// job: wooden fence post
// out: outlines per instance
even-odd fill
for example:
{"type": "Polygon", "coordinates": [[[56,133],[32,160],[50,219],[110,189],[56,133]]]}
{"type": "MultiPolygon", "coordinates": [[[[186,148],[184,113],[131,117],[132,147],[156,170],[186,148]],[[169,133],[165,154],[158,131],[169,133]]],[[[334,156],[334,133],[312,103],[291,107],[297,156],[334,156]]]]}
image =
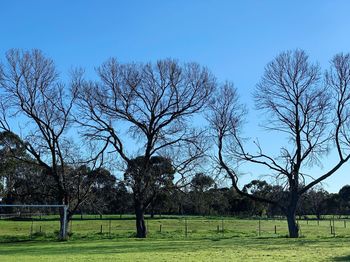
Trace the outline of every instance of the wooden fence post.
{"type": "Polygon", "coordinates": [[[32,221],[30,229],[30,237],[32,237],[33,231],[33,218],[32,221]]]}

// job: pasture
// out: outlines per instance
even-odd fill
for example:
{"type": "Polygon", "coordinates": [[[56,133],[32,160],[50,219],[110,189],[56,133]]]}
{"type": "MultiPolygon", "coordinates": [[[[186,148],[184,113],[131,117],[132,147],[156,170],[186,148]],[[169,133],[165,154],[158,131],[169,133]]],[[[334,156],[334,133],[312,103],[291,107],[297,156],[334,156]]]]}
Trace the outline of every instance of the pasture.
{"type": "Polygon", "coordinates": [[[55,232],[58,228],[58,221],[53,217],[36,218],[32,220],[24,221],[0,220],[0,261],[133,261],[278,261],[350,261],[350,221],[341,219],[333,220],[299,220],[302,237],[298,239],[287,239],[287,223],[283,220],[262,220],[254,219],[187,217],[167,217],[148,219],[149,237],[142,240],[134,238],[134,222],[133,217],[105,216],[101,219],[94,216],[89,216],[82,220],[75,218],[69,227],[70,239],[66,242],[60,242],[55,239],[55,232]]]}

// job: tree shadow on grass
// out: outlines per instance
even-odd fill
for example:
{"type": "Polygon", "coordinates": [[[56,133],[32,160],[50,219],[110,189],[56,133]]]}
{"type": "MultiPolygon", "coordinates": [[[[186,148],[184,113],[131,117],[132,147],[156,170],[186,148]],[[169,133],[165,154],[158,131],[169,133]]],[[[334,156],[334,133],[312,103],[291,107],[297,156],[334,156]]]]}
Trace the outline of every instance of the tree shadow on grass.
{"type": "MultiPolygon", "coordinates": [[[[291,245],[295,247],[306,245],[306,246],[320,244],[330,248],[334,245],[338,245],[340,239],[304,239],[294,240],[283,238],[266,239],[252,238],[233,238],[229,239],[216,239],[188,240],[146,239],[142,240],[132,239],[104,240],[87,241],[79,240],[64,242],[36,241],[25,242],[20,242],[9,244],[2,243],[0,246],[0,254],[4,256],[20,256],[24,255],[37,256],[45,255],[50,256],[63,255],[78,255],[83,254],[87,255],[104,254],[138,253],[151,252],[194,252],[211,248],[227,249],[236,246],[240,246],[248,249],[253,248],[268,252],[270,249],[283,248],[291,245]]],[[[333,261],[350,261],[350,255],[349,256],[337,257],[333,261]]]]}
{"type": "Polygon", "coordinates": [[[160,252],[164,251],[169,252],[181,252],[185,250],[190,250],[192,251],[204,249],[208,246],[203,245],[200,241],[145,241],[119,242],[109,241],[111,242],[99,241],[95,241],[94,243],[84,242],[72,242],[74,243],[66,242],[47,243],[39,242],[15,243],[10,245],[8,244],[0,248],[0,255],[9,255],[13,256],[20,255],[46,255],[53,256],[58,255],[91,254],[103,254],[132,253],[153,252],[155,251],[160,252]]]}
{"type": "Polygon", "coordinates": [[[350,255],[346,255],[344,256],[336,257],[331,260],[333,261],[350,261],[350,255]]]}

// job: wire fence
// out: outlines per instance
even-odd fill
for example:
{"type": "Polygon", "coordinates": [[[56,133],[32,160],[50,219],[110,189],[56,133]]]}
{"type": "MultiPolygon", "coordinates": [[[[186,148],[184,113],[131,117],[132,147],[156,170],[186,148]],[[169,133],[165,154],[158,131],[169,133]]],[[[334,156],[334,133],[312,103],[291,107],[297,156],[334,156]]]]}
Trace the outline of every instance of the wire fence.
{"type": "MultiPolygon", "coordinates": [[[[183,217],[179,218],[145,219],[148,235],[152,237],[205,237],[225,238],[232,237],[283,237],[288,235],[288,226],[286,220],[282,219],[255,219],[215,218],[183,217]]],[[[99,235],[105,237],[132,237],[135,233],[135,222],[131,217],[126,219],[117,219],[114,217],[99,219],[97,216],[86,219],[81,219],[75,218],[69,222],[68,232],[72,235],[78,235],[82,236],[95,235],[99,235]]],[[[55,216],[49,217],[32,217],[32,219],[18,220],[20,221],[4,219],[0,220],[0,238],[4,236],[30,236],[50,234],[57,234],[59,227],[59,222],[55,216]]],[[[323,237],[350,236],[350,220],[346,219],[340,219],[330,218],[321,220],[311,219],[305,219],[297,220],[299,228],[300,235],[306,237],[312,236],[323,237]]]]}

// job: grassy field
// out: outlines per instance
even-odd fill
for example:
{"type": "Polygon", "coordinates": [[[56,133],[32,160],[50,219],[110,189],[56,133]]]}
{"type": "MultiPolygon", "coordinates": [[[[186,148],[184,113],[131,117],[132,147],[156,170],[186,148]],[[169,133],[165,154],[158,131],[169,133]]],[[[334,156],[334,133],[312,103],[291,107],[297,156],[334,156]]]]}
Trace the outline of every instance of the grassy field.
{"type": "Polygon", "coordinates": [[[58,222],[47,218],[35,221],[14,221],[0,220],[0,261],[144,261],[277,261],[350,261],[350,220],[348,225],[342,220],[335,221],[335,236],[330,233],[330,220],[314,221],[299,221],[303,237],[299,239],[287,239],[286,221],[280,220],[260,220],[260,237],[259,234],[259,220],[254,220],[227,218],[223,220],[219,218],[190,217],[186,219],[178,217],[167,217],[148,220],[149,238],[142,240],[134,239],[134,221],[131,216],[120,220],[115,217],[105,217],[101,220],[96,220],[89,216],[89,220],[74,220],[70,228],[72,234],[68,242],[59,242],[55,240],[54,231],[58,229],[58,222]]]}

